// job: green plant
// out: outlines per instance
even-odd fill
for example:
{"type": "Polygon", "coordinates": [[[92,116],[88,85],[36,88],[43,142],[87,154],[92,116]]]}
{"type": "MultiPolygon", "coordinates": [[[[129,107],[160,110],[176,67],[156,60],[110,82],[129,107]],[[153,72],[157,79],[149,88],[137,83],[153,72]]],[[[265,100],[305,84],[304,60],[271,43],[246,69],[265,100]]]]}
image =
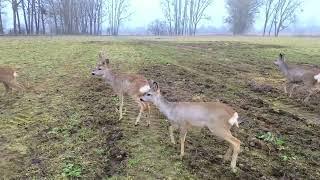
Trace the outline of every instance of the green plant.
{"type": "Polygon", "coordinates": [[[298,158],[294,155],[282,155],[280,156],[283,161],[294,160],[295,160],[298,158]]]}
{"type": "Polygon", "coordinates": [[[66,163],[63,168],[63,173],[61,174],[65,177],[81,177],[82,171],[83,170],[81,166],[76,164],[70,163],[66,163]]]}
{"type": "Polygon", "coordinates": [[[280,150],[284,149],[285,142],[283,138],[279,137],[278,137],[274,135],[270,132],[266,132],[268,133],[262,133],[257,135],[257,138],[261,139],[267,142],[269,142],[273,144],[280,150]]]}

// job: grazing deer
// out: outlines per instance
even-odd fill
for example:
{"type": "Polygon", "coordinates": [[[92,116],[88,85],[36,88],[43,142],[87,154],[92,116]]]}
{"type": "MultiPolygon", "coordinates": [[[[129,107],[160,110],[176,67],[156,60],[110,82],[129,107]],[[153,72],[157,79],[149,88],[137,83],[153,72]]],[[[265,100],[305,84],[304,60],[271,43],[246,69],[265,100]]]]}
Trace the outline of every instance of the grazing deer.
{"type": "Polygon", "coordinates": [[[310,96],[316,93],[320,90],[320,69],[318,68],[308,66],[298,65],[289,65],[286,63],[284,55],[280,53],[279,57],[274,63],[279,67],[281,72],[283,73],[286,78],[286,82],[284,85],[284,89],[285,93],[288,93],[286,88],[287,84],[293,84],[290,92],[289,93],[289,97],[291,97],[294,90],[301,82],[305,86],[309,88],[309,93],[305,99],[304,100],[305,102],[309,100],[310,96]]]}
{"type": "Polygon", "coordinates": [[[160,88],[156,82],[154,82],[150,90],[143,95],[140,100],[144,102],[152,102],[168,119],[170,123],[169,131],[172,144],[175,144],[175,140],[173,134],[173,128],[180,128],[181,154],[181,159],[184,155],[184,144],[187,132],[191,127],[206,127],[216,136],[226,141],[230,144],[228,149],[223,159],[225,160],[229,160],[232,153],[231,167],[233,172],[237,171],[236,170],[236,163],[238,154],[240,151],[240,145],[241,141],[236,138],[231,134],[230,130],[233,125],[236,125],[238,128],[238,113],[236,112],[230,107],[225,104],[218,102],[170,102],[163,97],[160,92],[160,88]]]}
{"type": "MultiPolygon", "coordinates": [[[[123,108],[123,103],[124,95],[126,94],[132,97],[135,102],[140,106],[140,111],[136,119],[135,124],[137,126],[139,122],[142,114],[147,108],[150,115],[150,107],[149,103],[141,102],[139,97],[150,89],[147,79],[141,75],[133,74],[129,74],[117,73],[112,70],[110,66],[110,62],[106,55],[101,52],[99,55],[99,59],[96,68],[92,71],[92,75],[98,76],[102,76],[106,81],[113,89],[115,93],[117,93],[120,100],[120,104],[119,111],[120,115],[119,120],[121,120],[123,116],[122,110],[123,108]]],[[[148,127],[150,124],[150,120],[148,117],[148,127]]]]}
{"type": "Polygon", "coordinates": [[[0,67],[0,83],[1,81],[4,85],[6,90],[5,94],[6,94],[12,91],[12,89],[19,89],[19,90],[23,87],[19,84],[18,84],[16,80],[17,74],[16,70],[15,70],[12,68],[4,67],[0,67]]]}

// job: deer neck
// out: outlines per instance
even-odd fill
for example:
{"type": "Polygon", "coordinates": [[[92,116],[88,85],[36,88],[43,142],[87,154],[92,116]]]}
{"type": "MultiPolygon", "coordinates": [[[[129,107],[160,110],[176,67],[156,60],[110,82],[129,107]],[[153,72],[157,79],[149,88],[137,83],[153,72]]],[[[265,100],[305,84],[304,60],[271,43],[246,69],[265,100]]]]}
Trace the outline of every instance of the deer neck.
{"type": "Polygon", "coordinates": [[[109,82],[113,83],[114,82],[116,77],[115,73],[111,70],[110,69],[106,69],[104,73],[103,79],[104,78],[109,82]]]}
{"type": "Polygon", "coordinates": [[[287,62],[282,62],[279,66],[280,69],[283,74],[286,75],[288,74],[288,69],[289,69],[287,64],[285,63],[287,62]]]}
{"type": "Polygon", "coordinates": [[[174,107],[174,104],[171,102],[170,102],[161,95],[157,97],[154,102],[155,106],[161,111],[159,112],[163,113],[169,120],[171,115],[172,115],[172,111],[174,107]]]}

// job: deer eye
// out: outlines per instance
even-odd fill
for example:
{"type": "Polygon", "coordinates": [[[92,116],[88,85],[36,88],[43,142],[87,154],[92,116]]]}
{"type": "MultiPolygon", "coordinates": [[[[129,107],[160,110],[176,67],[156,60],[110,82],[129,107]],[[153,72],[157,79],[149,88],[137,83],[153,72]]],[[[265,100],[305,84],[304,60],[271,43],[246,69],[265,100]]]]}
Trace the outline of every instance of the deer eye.
{"type": "Polygon", "coordinates": [[[98,68],[98,70],[103,70],[100,68],[98,68]]]}
{"type": "Polygon", "coordinates": [[[150,92],[149,94],[148,92],[147,96],[151,96],[150,92]]]}

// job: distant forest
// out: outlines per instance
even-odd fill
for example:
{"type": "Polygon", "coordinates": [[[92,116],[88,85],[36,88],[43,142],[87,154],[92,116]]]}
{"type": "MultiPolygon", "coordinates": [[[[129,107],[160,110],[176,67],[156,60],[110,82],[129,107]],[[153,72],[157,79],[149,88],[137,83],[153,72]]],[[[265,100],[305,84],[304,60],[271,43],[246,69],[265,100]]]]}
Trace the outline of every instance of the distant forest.
{"type": "MultiPolygon", "coordinates": [[[[148,27],[126,28],[126,23],[133,14],[130,10],[130,0],[0,0],[0,34],[21,35],[43,35],[47,34],[54,35],[72,34],[79,35],[111,35],[116,36],[120,34],[141,35],[169,35],[173,36],[182,35],[211,34],[213,33],[220,34],[229,33],[235,35],[240,35],[249,33],[255,23],[257,15],[264,16],[263,29],[253,33],[265,36],[279,36],[280,32],[292,33],[291,28],[304,7],[300,0],[225,0],[225,7],[229,15],[225,19],[225,26],[221,27],[216,27],[200,25],[202,21],[208,20],[213,17],[207,15],[208,6],[213,6],[214,0],[161,0],[161,7],[164,18],[158,18],[151,22],[148,27]],[[5,9],[10,9],[10,14],[5,14],[5,9]],[[4,22],[10,22],[10,26],[6,27],[4,22]]],[[[310,27],[295,28],[295,33],[303,34],[307,28],[309,32],[317,32],[320,27],[310,27]]]]}

